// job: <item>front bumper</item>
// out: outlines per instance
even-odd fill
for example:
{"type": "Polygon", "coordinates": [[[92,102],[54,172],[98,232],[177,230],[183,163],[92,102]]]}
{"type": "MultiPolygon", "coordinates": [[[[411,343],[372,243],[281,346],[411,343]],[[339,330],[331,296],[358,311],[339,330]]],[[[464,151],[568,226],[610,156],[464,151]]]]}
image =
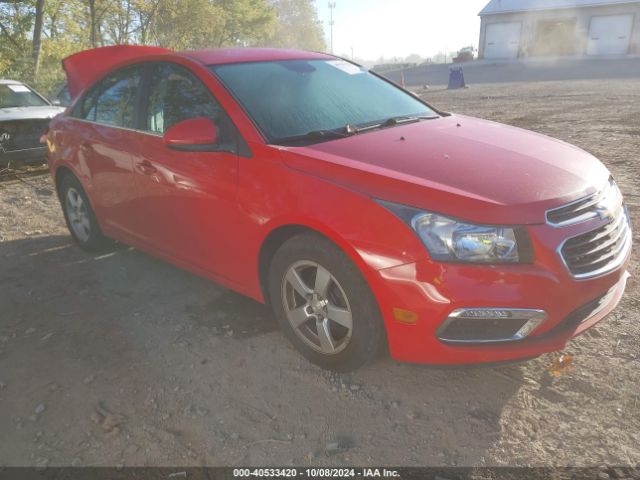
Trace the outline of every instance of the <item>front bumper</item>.
{"type": "Polygon", "coordinates": [[[4,152],[0,152],[0,166],[7,166],[11,164],[27,164],[46,163],[46,146],[4,152]]]}
{"type": "MultiPolygon", "coordinates": [[[[622,297],[628,276],[626,270],[630,256],[630,249],[616,269],[598,277],[582,280],[574,279],[557,256],[556,248],[566,236],[571,234],[571,229],[555,229],[542,225],[529,228],[536,253],[536,262],[529,265],[493,265],[489,266],[439,263],[426,260],[420,262],[378,270],[374,288],[385,322],[389,347],[392,357],[400,361],[433,364],[459,364],[488,363],[523,359],[563,349],[568,341],[594,325],[614,309],[622,297]],[[454,343],[441,340],[442,327],[453,312],[469,308],[506,308],[544,311],[545,319],[525,337],[511,341],[454,343]],[[397,310],[413,313],[398,318],[397,310]]],[[[575,228],[590,228],[583,225],[575,228]]]]}

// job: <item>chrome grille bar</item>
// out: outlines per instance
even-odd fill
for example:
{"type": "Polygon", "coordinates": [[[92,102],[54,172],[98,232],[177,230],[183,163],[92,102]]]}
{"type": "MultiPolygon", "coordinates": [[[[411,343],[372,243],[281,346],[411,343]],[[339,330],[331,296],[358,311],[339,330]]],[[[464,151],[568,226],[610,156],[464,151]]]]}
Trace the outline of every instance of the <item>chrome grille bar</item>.
{"type": "Polygon", "coordinates": [[[626,210],[622,209],[617,217],[602,227],[570,238],[564,241],[559,248],[560,257],[572,276],[577,279],[586,279],[605,274],[619,267],[625,260],[631,247],[632,233],[626,210]]]}
{"type": "Polygon", "coordinates": [[[594,194],[563,206],[546,211],[546,219],[548,224],[559,227],[581,222],[597,216],[597,214],[594,210],[590,210],[590,208],[597,204],[600,199],[599,194],[594,194]]]}
{"type": "Polygon", "coordinates": [[[617,186],[612,177],[609,177],[607,184],[602,190],[598,192],[574,201],[559,207],[548,210],[545,214],[547,224],[557,227],[562,227],[582,222],[597,217],[601,215],[603,206],[609,206],[610,201],[617,202],[621,202],[621,196],[617,186]]]}

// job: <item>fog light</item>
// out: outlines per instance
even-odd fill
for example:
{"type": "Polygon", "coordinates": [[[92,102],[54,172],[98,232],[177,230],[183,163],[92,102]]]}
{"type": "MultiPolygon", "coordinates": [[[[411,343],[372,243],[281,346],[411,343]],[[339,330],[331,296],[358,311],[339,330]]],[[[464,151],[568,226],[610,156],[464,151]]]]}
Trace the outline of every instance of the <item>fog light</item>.
{"type": "Polygon", "coordinates": [[[546,318],[546,314],[543,310],[533,309],[487,308],[464,308],[453,311],[438,330],[437,335],[440,340],[451,343],[485,343],[519,341],[530,335],[546,318]]]}

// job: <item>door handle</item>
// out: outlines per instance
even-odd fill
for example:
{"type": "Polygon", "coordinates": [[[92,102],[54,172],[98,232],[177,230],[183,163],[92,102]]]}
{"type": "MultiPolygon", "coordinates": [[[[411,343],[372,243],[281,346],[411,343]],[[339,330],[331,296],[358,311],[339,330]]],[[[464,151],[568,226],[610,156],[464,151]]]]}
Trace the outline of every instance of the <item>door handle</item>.
{"type": "Polygon", "coordinates": [[[157,168],[153,166],[153,164],[147,160],[142,160],[144,161],[137,162],[136,165],[136,169],[141,173],[146,175],[150,175],[155,173],[157,172],[157,168]]]}

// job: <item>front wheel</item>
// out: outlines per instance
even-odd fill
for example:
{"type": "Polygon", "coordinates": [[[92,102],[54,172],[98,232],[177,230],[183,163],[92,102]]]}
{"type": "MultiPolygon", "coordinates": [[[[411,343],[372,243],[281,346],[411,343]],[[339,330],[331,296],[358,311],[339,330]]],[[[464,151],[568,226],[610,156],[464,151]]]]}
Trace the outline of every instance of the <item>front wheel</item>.
{"type": "Polygon", "coordinates": [[[344,372],[357,369],[372,359],[379,352],[384,334],[384,328],[375,299],[360,272],[343,251],[327,239],[313,234],[303,234],[290,239],[282,245],[273,258],[269,274],[269,293],[272,306],[282,329],[293,344],[307,359],[325,369],[344,372]]]}

